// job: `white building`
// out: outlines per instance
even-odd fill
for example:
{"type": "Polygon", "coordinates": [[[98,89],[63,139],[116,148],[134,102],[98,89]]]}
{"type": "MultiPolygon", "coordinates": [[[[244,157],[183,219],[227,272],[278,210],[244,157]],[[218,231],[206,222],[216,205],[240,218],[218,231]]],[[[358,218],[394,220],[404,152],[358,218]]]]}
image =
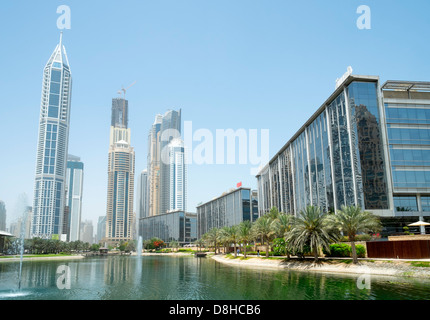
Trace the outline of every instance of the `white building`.
{"type": "Polygon", "coordinates": [[[169,208],[168,212],[180,210],[186,212],[187,196],[187,168],[185,158],[185,154],[184,143],[181,139],[177,138],[172,140],[168,146],[169,152],[170,183],[169,188],[170,201],[169,208]]]}
{"type": "Polygon", "coordinates": [[[36,167],[34,190],[32,237],[53,238],[59,238],[62,232],[65,201],[66,170],[69,132],[71,100],[72,77],[65,49],[62,45],[62,35],[59,42],[47,63],[44,69],[42,89],[36,167]]]}
{"type": "Polygon", "coordinates": [[[68,186],[66,196],[66,204],[69,208],[68,222],[66,225],[68,226],[67,231],[69,241],[74,241],[79,240],[80,236],[80,227],[82,212],[83,185],[84,175],[84,164],[80,160],[80,158],[69,154],[67,165],[67,184],[68,186]]]}

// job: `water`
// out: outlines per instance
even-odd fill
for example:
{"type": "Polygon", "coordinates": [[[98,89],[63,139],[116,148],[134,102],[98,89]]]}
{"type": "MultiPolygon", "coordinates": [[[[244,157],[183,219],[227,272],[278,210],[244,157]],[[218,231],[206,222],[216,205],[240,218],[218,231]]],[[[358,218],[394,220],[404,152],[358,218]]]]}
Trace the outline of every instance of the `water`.
{"type": "Polygon", "coordinates": [[[141,237],[140,235],[138,239],[137,250],[137,256],[139,256],[140,257],[142,253],[143,245],[142,235],[141,237]]]}
{"type": "Polygon", "coordinates": [[[0,262],[0,300],[164,300],[369,300],[405,300],[430,299],[430,282],[419,279],[409,279],[371,276],[371,289],[357,289],[357,275],[338,275],[323,273],[312,273],[231,266],[219,263],[209,258],[158,256],[110,256],[74,260],[52,261],[24,261],[22,267],[22,290],[16,291],[16,262],[0,262]],[[60,289],[66,287],[61,285],[62,274],[58,273],[59,267],[69,270],[70,289],[60,289]]]}

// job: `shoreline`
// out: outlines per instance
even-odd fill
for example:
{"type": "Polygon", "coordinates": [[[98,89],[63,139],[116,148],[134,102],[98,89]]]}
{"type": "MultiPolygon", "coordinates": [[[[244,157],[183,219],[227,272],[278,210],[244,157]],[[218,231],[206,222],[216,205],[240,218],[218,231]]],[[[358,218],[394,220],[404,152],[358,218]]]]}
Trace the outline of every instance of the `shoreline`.
{"type": "Polygon", "coordinates": [[[246,260],[238,258],[229,258],[223,255],[214,255],[210,257],[218,262],[233,266],[259,268],[268,268],[272,269],[311,272],[316,272],[340,274],[357,274],[361,275],[365,274],[379,276],[389,276],[407,278],[418,278],[430,280],[430,267],[415,267],[406,261],[383,260],[379,261],[374,260],[370,261],[366,260],[359,260],[359,264],[355,265],[351,263],[346,263],[341,260],[330,259],[328,260],[320,260],[320,263],[314,265],[313,261],[301,261],[278,259],[266,259],[255,257],[247,257],[246,260]]]}
{"type": "MultiPolygon", "coordinates": [[[[58,256],[40,257],[36,256],[32,257],[23,257],[23,262],[28,261],[34,261],[53,260],[71,260],[82,259],[86,257],[82,255],[71,255],[69,256],[58,256]]],[[[21,258],[18,256],[14,257],[0,258],[0,263],[5,262],[20,262],[21,258]]]]}

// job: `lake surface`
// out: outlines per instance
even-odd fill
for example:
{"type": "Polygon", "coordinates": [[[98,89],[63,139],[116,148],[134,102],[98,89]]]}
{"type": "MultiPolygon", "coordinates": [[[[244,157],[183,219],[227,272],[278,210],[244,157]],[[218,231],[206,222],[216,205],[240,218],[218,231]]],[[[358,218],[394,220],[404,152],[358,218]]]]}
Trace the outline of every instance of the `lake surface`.
{"type": "Polygon", "coordinates": [[[19,300],[169,300],[367,300],[418,300],[430,300],[430,282],[419,279],[409,279],[371,276],[371,289],[359,289],[357,285],[358,275],[339,275],[323,273],[313,273],[231,266],[219,263],[209,258],[158,256],[112,256],[58,261],[23,261],[21,290],[18,290],[18,280],[19,262],[0,262],[0,300],[14,299],[19,300]],[[68,280],[64,270],[68,270],[70,276],[68,280]]]}

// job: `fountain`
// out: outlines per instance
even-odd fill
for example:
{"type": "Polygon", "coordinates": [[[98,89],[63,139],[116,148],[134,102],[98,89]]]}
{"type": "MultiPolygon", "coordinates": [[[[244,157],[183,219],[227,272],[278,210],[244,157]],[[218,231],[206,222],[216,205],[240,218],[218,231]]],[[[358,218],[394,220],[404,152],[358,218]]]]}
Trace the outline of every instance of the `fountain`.
{"type": "Polygon", "coordinates": [[[139,258],[142,254],[143,245],[143,241],[142,236],[139,236],[138,240],[137,249],[137,255],[139,258]]]}
{"type": "Polygon", "coordinates": [[[21,222],[21,226],[19,243],[19,247],[20,261],[19,265],[18,284],[18,291],[22,290],[21,289],[22,273],[22,269],[24,250],[24,246],[26,227],[27,218],[28,212],[27,199],[25,194],[20,197],[21,199],[18,204],[18,208],[19,212],[22,212],[21,222]]]}
{"type": "Polygon", "coordinates": [[[22,272],[24,249],[25,251],[24,245],[26,229],[26,225],[28,214],[27,198],[25,194],[24,194],[19,197],[16,208],[16,212],[18,213],[21,224],[20,236],[16,241],[13,250],[13,254],[19,253],[19,257],[20,257],[19,261],[18,278],[18,291],[13,290],[12,292],[2,293],[0,294],[0,298],[14,298],[24,296],[29,294],[21,291],[22,283],[22,272]]]}

